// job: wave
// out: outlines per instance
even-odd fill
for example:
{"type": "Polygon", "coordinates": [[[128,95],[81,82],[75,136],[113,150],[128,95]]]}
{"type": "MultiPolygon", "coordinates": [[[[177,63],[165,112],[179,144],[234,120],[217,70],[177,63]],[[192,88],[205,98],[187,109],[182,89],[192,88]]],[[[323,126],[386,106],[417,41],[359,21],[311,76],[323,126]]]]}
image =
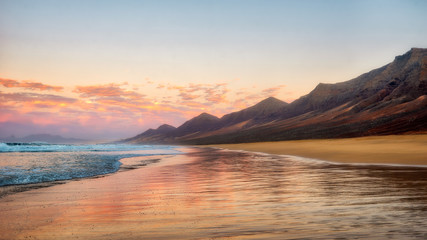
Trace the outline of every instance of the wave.
{"type": "Polygon", "coordinates": [[[160,149],[169,149],[173,147],[169,146],[161,146],[141,145],[119,144],[101,144],[83,145],[61,144],[51,144],[39,142],[32,143],[0,143],[0,153],[3,152],[70,152],[91,151],[89,152],[98,151],[132,151],[136,150],[153,149],[153,148],[160,149]]]}
{"type": "Polygon", "coordinates": [[[117,172],[122,164],[119,160],[125,158],[140,156],[161,155],[173,155],[181,153],[172,146],[133,145],[119,144],[78,145],[43,144],[35,143],[15,144],[0,143],[0,186],[17,185],[65,180],[97,176],[117,172]]]}
{"type": "Polygon", "coordinates": [[[87,155],[73,156],[78,158],[76,162],[64,156],[61,160],[57,158],[55,163],[47,166],[43,165],[36,166],[32,166],[28,168],[18,167],[6,167],[0,169],[0,186],[15,185],[47,182],[63,180],[68,180],[76,178],[93,177],[93,176],[102,175],[115,172],[119,169],[121,164],[119,160],[123,157],[119,156],[87,155]]]}

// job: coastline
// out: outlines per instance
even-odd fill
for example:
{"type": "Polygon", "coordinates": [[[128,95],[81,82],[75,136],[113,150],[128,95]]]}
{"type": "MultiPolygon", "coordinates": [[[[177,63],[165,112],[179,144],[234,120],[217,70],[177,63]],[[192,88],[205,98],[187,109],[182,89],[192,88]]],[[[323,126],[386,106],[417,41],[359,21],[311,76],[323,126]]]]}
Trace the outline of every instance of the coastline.
{"type": "Polygon", "coordinates": [[[425,177],[427,169],[422,168],[375,166],[358,166],[319,164],[312,161],[301,161],[297,158],[266,154],[257,154],[239,151],[227,151],[210,148],[190,148],[182,148],[183,154],[143,156],[121,159],[124,166],[117,172],[99,177],[68,181],[62,184],[11,194],[0,198],[0,225],[1,239],[212,239],[287,239],[294,238],[328,239],[347,238],[380,239],[388,233],[397,229],[396,238],[410,238],[424,232],[427,226],[424,212],[426,196],[423,191],[427,185],[425,177]],[[366,228],[367,219],[374,219],[379,217],[388,224],[376,225],[375,221],[366,228]],[[330,217],[338,211],[346,217],[330,217]],[[401,211],[395,205],[411,206],[401,211]],[[376,231],[368,231],[375,226],[376,231]]]}
{"type": "MultiPolygon", "coordinates": [[[[158,154],[156,155],[139,156],[122,158],[118,161],[121,163],[119,168],[117,171],[91,176],[81,177],[69,179],[57,180],[43,182],[22,184],[14,184],[10,185],[0,186],[0,200],[8,195],[29,191],[39,189],[48,188],[54,186],[68,183],[76,181],[81,181],[106,177],[112,175],[122,172],[137,169],[152,164],[157,164],[160,160],[175,156],[175,154],[158,154]]],[[[180,147],[176,149],[183,149],[184,152],[188,151],[188,148],[180,147]]]]}
{"type": "MultiPolygon", "coordinates": [[[[0,225],[1,239],[75,239],[81,237],[88,239],[111,239],[112,233],[116,234],[122,228],[130,231],[131,227],[118,224],[113,220],[117,217],[103,215],[105,209],[113,214],[119,214],[120,202],[124,201],[131,202],[139,196],[130,196],[129,193],[142,194],[140,189],[149,178],[158,174],[157,169],[174,164],[177,162],[184,163],[188,161],[182,155],[192,152],[192,148],[181,147],[183,154],[169,155],[165,154],[144,156],[139,156],[119,159],[122,164],[117,172],[89,177],[49,182],[6,186],[0,198],[0,225]],[[109,209],[112,204],[118,208],[109,209]]],[[[120,233],[118,238],[132,238],[132,233],[120,233]]],[[[140,216],[139,212],[132,211],[128,214],[140,216]]],[[[150,186],[148,190],[155,191],[156,187],[150,186]]]]}
{"type": "Polygon", "coordinates": [[[240,150],[273,154],[298,156],[339,163],[355,163],[378,164],[420,165],[427,165],[427,133],[420,135],[399,135],[377,136],[337,139],[324,139],[298,140],[271,142],[241,143],[235,144],[225,144],[203,145],[203,147],[212,147],[231,150],[240,150]]]}

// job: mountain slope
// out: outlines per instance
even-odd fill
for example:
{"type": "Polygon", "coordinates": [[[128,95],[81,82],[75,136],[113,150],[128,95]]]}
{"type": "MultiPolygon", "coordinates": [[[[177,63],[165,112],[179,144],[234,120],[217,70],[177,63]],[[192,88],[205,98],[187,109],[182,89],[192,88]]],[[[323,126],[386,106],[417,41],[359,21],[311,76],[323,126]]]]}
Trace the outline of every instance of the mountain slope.
{"type": "Polygon", "coordinates": [[[203,113],[199,115],[186,122],[177,128],[174,132],[174,136],[179,137],[184,136],[188,134],[192,134],[196,133],[210,130],[218,123],[220,119],[218,117],[211,115],[207,113],[203,113]]]}
{"type": "Polygon", "coordinates": [[[223,116],[217,128],[217,129],[229,126],[249,120],[252,122],[244,124],[247,127],[262,122],[266,122],[275,120],[275,117],[272,117],[272,115],[280,110],[289,104],[278,99],[273,97],[270,97],[260,102],[253,106],[242,110],[237,112],[231,113],[223,116]]]}
{"type": "Polygon", "coordinates": [[[167,124],[163,124],[156,129],[149,129],[146,131],[134,137],[127,139],[119,141],[121,143],[125,142],[126,143],[159,143],[164,142],[168,135],[175,130],[176,130],[176,128],[172,126],[167,124]]]}
{"type": "Polygon", "coordinates": [[[398,57],[391,63],[385,66],[369,72],[349,81],[335,84],[320,84],[311,92],[285,107],[278,113],[279,119],[272,123],[262,124],[237,132],[220,134],[198,139],[188,139],[188,143],[197,144],[207,143],[269,141],[293,139],[324,138],[353,137],[360,136],[427,132],[427,90],[426,86],[427,58],[427,49],[412,49],[407,53],[398,57]]]}
{"type": "MultiPolygon", "coordinates": [[[[185,141],[187,139],[200,137],[215,131],[229,127],[243,122],[247,125],[250,125],[246,122],[249,120],[259,121],[268,119],[268,116],[284,107],[287,103],[275,98],[270,97],[249,108],[223,116],[221,119],[207,113],[203,113],[189,120],[177,128],[165,124],[156,129],[150,129],[134,137],[120,141],[120,142],[137,143],[171,143],[185,141]],[[166,130],[161,131],[162,128],[166,130]]],[[[242,128],[239,126],[238,130],[242,128]]]]}
{"type": "Polygon", "coordinates": [[[164,136],[161,142],[191,144],[229,143],[263,141],[272,141],[292,139],[329,138],[392,134],[417,133],[427,132],[427,49],[413,48],[408,52],[395,58],[393,62],[348,81],[332,84],[320,83],[313,91],[289,104],[274,98],[268,98],[253,106],[235,113],[227,114],[220,119],[207,114],[203,114],[185,123],[173,132],[173,138],[164,136]]]}
{"type": "Polygon", "coordinates": [[[354,106],[353,112],[357,112],[368,109],[379,102],[387,103],[382,105],[402,103],[413,100],[427,92],[426,67],[426,49],[413,48],[404,55],[396,57],[392,63],[364,74],[354,79],[344,82],[333,84],[326,84],[320,83],[313,91],[297,100],[282,112],[282,117],[285,118],[293,117],[311,111],[323,112],[344,104],[348,104],[354,106]],[[424,68],[424,75],[420,74],[424,68]]]}

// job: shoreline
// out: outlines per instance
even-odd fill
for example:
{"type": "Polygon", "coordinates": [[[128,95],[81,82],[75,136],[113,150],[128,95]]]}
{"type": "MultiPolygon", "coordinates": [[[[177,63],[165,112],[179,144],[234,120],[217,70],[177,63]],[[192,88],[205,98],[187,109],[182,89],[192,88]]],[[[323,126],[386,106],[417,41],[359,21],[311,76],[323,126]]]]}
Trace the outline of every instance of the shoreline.
{"type": "Polygon", "coordinates": [[[403,198],[400,196],[419,196],[427,183],[425,179],[426,169],[404,168],[404,175],[401,169],[370,167],[361,167],[318,165],[310,161],[302,161],[283,156],[264,154],[256,154],[240,151],[228,151],[201,147],[197,148],[189,147],[184,149],[183,154],[143,156],[121,159],[122,165],[133,166],[99,177],[67,181],[63,184],[8,195],[0,199],[0,225],[1,239],[180,239],[256,239],[311,238],[315,239],[338,238],[351,238],[359,235],[365,229],[366,219],[372,219],[380,215],[390,223],[375,227],[379,231],[363,233],[366,239],[382,237],[391,230],[404,229],[397,237],[403,238],[425,231],[425,224],[414,224],[409,221],[418,215],[417,223],[426,223],[423,213],[426,198],[403,198]],[[396,216],[394,204],[414,206],[394,218],[387,214],[396,216]],[[330,218],[337,210],[345,212],[345,219],[330,218]],[[407,233],[406,221],[413,230],[407,233]],[[385,195],[382,190],[399,194],[385,195]],[[336,230],[351,226],[346,232],[336,230]],[[378,213],[377,208],[387,209],[378,213]],[[384,195],[389,200],[384,204],[384,195]]]}
{"type": "Polygon", "coordinates": [[[281,155],[288,155],[300,157],[309,158],[330,162],[341,163],[376,164],[389,164],[404,165],[427,166],[427,134],[421,135],[400,135],[374,136],[353,138],[333,139],[294,140],[286,141],[227,144],[223,144],[203,145],[203,147],[212,147],[231,150],[239,150],[281,155]]]}
{"type": "MultiPolygon", "coordinates": [[[[75,239],[76,235],[82,235],[89,239],[110,239],[106,235],[100,236],[96,232],[93,232],[93,226],[83,227],[76,232],[76,228],[71,231],[67,229],[61,229],[64,231],[58,231],[64,224],[73,229],[74,224],[67,221],[74,218],[74,216],[67,215],[71,212],[85,216],[85,212],[94,206],[106,208],[105,201],[110,202],[110,198],[114,199],[113,195],[117,195],[123,197],[129,192],[136,192],[135,187],[141,184],[134,179],[143,178],[143,179],[150,175],[150,169],[155,169],[170,164],[170,159],[179,158],[184,154],[176,154],[172,155],[158,154],[160,155],[138,156],[119,159],[122,164],[117,172],[88,177],[48,182],[4,186],[0,196],[0,212],[2,212],[4,218],[0,218],[0,232],[2,232],[0,239],[59,239],[75,239]],[[118,186],[132,181],[132,187],[126,186],[119,188],[118,186]],[[98,202],[92,199],[104,199],[98,202]]],[[[104,219],[98,219],[96,223],[102,223],[104,219]]],[[[114,225],[110,225],[105,229],[114,228],[114,225]]],[[[79,218],[74,221],[83,220],[79,218]]],[[[89,214],[85,217],[91,217],[89,214]]],[[[101,228],[101,232],[105,230],[101,228]]],[[[184,150],[185,153],[189,152],[184,150]]]]}
{"type": "Polygon", "coordinates": [[[139,156],[122,158],[118,160],[121,164],[118,170],[114,172],[106,173],[98,175],[68,179],[50,181],[46,182],[31,183],[23,184],[19,184],[0,186],[0,200],[10,195],[33,190],[48,188],[58,185],[66,184],[71,182],[75,182],[106,177],[123,172],[138,169],[149,165],[158,163],[160,160],[175,156],[180,154],[171,155],[167,154],[159,154],[157,155],[139,156]]]}

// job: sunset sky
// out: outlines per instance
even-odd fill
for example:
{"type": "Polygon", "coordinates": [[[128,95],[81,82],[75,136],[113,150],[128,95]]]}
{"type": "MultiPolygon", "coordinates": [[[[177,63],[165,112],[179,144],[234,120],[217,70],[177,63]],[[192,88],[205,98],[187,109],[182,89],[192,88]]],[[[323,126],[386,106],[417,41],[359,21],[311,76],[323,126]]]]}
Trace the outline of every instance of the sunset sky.
{"type": "Polygon", "coordinates": [[[330,83],[345,81],[393,61],[394,57],[405,53],[412,47],[427,47],[427,1],[394,0],[378,1],[271,1],[267,0],[179,1],[90,1],[0,0],[0,138],[12,135],[20,137],[31,134],[46,133],[71,137],[103,140],[130,137],[165,123],[177,126],[204,111],[218,116],[250,106],[270,96],[289,102],[309,93],[319,82],[330,83]]]}

